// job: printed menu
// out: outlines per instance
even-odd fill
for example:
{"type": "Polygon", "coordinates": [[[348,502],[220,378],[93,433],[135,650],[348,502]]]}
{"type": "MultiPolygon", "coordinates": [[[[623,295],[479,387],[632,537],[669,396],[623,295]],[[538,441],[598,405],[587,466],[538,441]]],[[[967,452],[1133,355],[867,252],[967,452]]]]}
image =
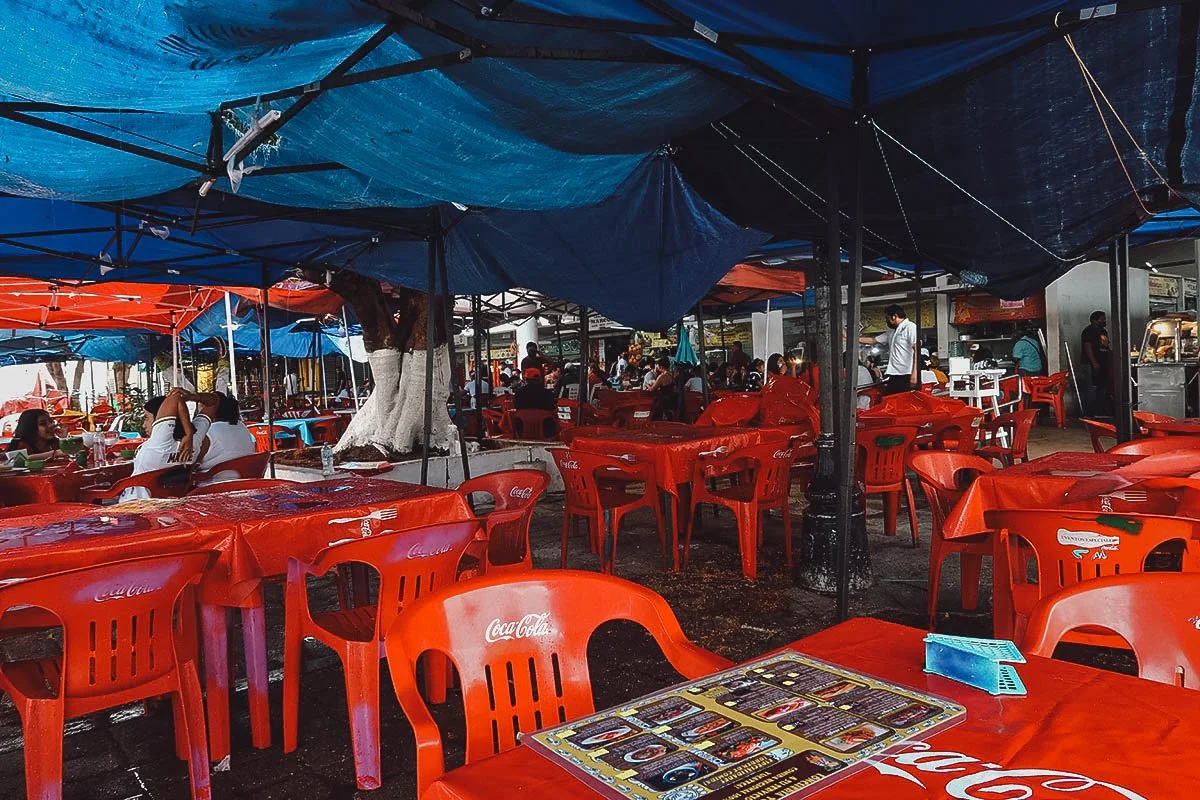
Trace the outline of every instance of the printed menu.
{"type": "Polygon", "coordinates": [[[948,700],[890,683],[788,650],[553,728],[523,737],[522,743],[555,762],[600,793],[616,800],[788,800],[806,797],[865,767],[867,758],[899,744],[919,740],[962,721],[966,709],[948,700]]]}

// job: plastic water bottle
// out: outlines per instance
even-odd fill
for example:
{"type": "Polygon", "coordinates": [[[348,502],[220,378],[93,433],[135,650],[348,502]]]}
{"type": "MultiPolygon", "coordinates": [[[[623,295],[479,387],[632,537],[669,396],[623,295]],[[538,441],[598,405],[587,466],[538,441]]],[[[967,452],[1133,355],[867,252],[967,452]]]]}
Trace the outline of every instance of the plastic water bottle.
{"type": "Polygon", "coordinates": [[[334,467],[334,460],[333,449],[329,443],[325,443],[322,447],[321,454],[322,473],[327,478],[334,476],[335,472],[334,467]]]}

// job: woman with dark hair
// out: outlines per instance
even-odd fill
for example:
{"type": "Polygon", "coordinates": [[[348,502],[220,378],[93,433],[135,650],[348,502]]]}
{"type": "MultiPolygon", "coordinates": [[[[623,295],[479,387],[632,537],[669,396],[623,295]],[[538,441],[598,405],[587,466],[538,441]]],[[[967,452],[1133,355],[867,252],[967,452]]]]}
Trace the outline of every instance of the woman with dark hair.
{"type": "MultiPolygon", "coordinates": [[[[192,460],[194,427],[187,415],[186,392],[179,387],[171,389],[165,396],[151,397],[144,405],[144,424],[149,434],[147,440],[138,448],[133,461],[133,476],[163,469],[171,466],[188,463],[192,460]]],[[[143,487],[131,487],[122,492],[120,502],[149,498],[149,491],[143,487]]]]}
{"type": "MultiPolygon", "coordinates": [[[[198,435],[201,430],[207,430],[198,448],[197,470],[206,471],[229,460],[253,454],[256,450],[256,442],[254,436],[241,421],[240,408],[236,399],[220,393],[192,395],[188,398],[199,403],[198,413],[192,421],[198,435]]],[[[238,477],[235,472],[215,474],[212,483],[238,477]]]]}
{"type": "Polygon", "coordinates": [[[763,374],[765,366],[762,359],[757,358],[752,361],[744,379],[745,383],[745,389],[748,391],[760,391],[763,385],[763,374]]]}
{"type": "Polygon", "coordinates": [[[42,409],[29,409],[24,411],[20,415],[7,451],[25,450],[29,460],[43,460],[65,456],[59,449],[59,441],[56,435],[57,426],[50,414],[42,409]]]}

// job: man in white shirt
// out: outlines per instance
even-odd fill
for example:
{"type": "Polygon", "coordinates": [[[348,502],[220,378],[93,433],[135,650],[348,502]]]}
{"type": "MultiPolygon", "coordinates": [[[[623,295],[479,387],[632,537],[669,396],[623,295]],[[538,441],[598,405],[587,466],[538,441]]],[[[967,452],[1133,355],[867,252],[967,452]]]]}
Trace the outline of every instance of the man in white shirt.
{"type": "MultiPolygon", "coordinates": [[[[202,414],[197,416],[195,427],[187,415],[186,400],[188,396],[181,388],[171,389],[165,397],[155,397],[145,402],[144,419],[148,437],[138,448],[133,461],[133,475],[138,475],[178,465],[186,466],[192,461],[194,437],[199,427],[199,439],[207,434],[209,418],[202,414]]],[[[149,498],[150,494],[145,487],[129,487],[119,497],[120,502],[149,498]]]]}
{"type": "Polygon", "coordinates": [[[915,323],[908,319],[903,308],[898,305],[891,305],[884,310],[888,331],[876,337],[862,337],[859,341],[864,344],[886,344],[889,349],[888,361],[885,371],[884,394],[894,394],[919,388],[917,360],[915,356],[916,350],[917,331],[915,323]]]}
{"type": "Polygon", "coordinates": [[[285,375],[283,388],[284,392],[284,398],[286,399],[299,393],[299,377],[294,371],[290,371],[285,375]]]}
{"type": "MultiPolygon", "coordinates": [[[[194,442],[197,455],[196,467],[200,471],[208,471],[219,464],[256,452],[256,443],[253,435],[241,421],[239,404],[231,397],[218,393],[191,396],[199,405],[199,411],[192,421],[196,431],[194,442]]],[[[235,479],[241,477],[236,471],[227,471],[213,476],[209,483],[235,479]]]]}
{"type": "Polygon", "coordinates": [[[477,381],[474,371],[471,376],[466,385],[466,390],[469,396],[469,404],[468,408],[472,410],[476,409],[476,398],[477,390],[480,395],[485,396],[492,394],[492,390],[489,381],[481,378],[477,381]]]}

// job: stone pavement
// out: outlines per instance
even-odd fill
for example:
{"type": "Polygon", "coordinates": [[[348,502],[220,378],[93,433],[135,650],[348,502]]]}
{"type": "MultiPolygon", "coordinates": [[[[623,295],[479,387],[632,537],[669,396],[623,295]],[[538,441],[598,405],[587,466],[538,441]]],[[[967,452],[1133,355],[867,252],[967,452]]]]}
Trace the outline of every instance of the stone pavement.
{"type": "MultiPolygon", "coordinates": [[[[664,570],[650,512],[633,513],[621,535],[616,575],[650,586],[668,599],[690,639],[733,660],[746,659],[832,625],[835,617],[834,600],[794,588],[783,566],[781,524],[777,518],[767,522],[758,583],[741,578],[734,525],[728,512],[715,519],[708,513],[693,542],[690,569],[677,575],[664,570]]],[[[408,726],[390,690],[390,681],[383,666],[382,732],[383,788],[372,792],[355,792],[342,672],[335,655],[312,642],[307,649],[302,687],[300,747],[287,756],[280,751],[282,625],[281,590],[275,585],[267,590],[274,744],[261,752],[251,747],[244,684],[234,694],[232,767],[213,776],[213,796],[219,800],[311,799],[364,797],[385,800],[414,798],[413,740],[408,726]]],[[[182,800],[189,796],[185,765],[174,757],[170,706],[154,705],[147,712],[139,705],[71,721],[66,730],[64,797],[68,800],[182,800]]],[[[922,504],[919,510],[921,540],[913,549],[903,513],[896,538],[883,537],[878,500],[867,509],[876,586],[852,600],[851,613],[925,627],[929,516],[922,504]]],[[[599,631],[588,651],[598,707],[604,707],[663,687],[678,680],[648,635],[630,624],[614,624],[599,631]]],[[[986,567],[979,611],[958,612],[958,571],[952,557],[943,572],[940,631],[985,636],[990,634],[990,574],[986,567]]],[[[0,799],[24,797],[23,750],[19,720],[11,701],[0,700],[0,799]]],[[[562,508],[560,496],[545,497],[536,511],[533,533],[535,563],[540,567],[558,567],[562,508]]],[[[1038,427],[1031,436],[1031,457],[1061,450],[1090,450],[1083,430],[1038,427]]],[[[449,702],[434,712],[445,733],[448,764],[461,762],[463,750],[462,714],[453,691],[449,702]]],[[[593,571],[599,566],[582,535],[571,540],[569,566],[593,571]]],[[[43,650],[54,643],[44,637],[0,644],[4,657],[43,650]]],[[[241,639],[235,623],[229,635],[236,648],[241,639]]],[[[1116,658],[1111,664],[1127,671],[1131,665],[1116,658]]],[[[798,522],[801,500],[794,497],[793,512],[798,522]]],[[[230,663],[241,664],[241,652],[234,652],[230,663]]]]}

